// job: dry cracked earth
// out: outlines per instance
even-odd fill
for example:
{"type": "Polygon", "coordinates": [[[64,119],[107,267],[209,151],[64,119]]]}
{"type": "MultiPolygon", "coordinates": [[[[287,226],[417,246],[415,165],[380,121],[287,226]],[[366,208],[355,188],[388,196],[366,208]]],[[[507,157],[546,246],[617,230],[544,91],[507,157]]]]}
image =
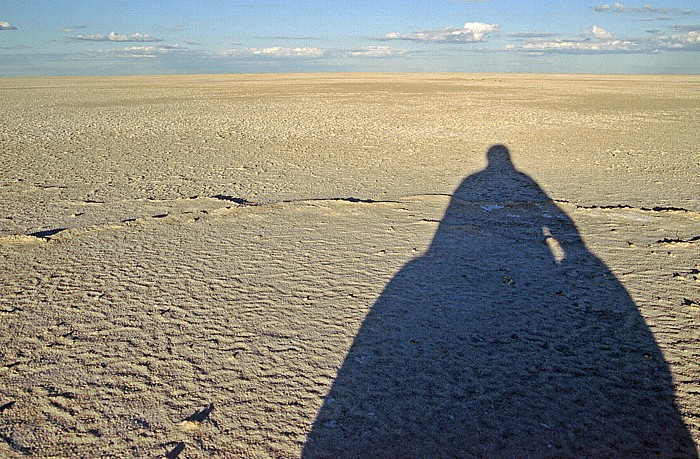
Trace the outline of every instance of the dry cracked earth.
{"type": "Polygon", "coordinates": [[[700,80],[696,77],[419,74],[323,74],[305,75],[0,79],[4,115],[0,124],[0,457],[696,457],[700,436],[700,159],[697,120],[700,115],[700,80]],[[499,143],[508,147],[508,159],[486,156],[499,143]]]}

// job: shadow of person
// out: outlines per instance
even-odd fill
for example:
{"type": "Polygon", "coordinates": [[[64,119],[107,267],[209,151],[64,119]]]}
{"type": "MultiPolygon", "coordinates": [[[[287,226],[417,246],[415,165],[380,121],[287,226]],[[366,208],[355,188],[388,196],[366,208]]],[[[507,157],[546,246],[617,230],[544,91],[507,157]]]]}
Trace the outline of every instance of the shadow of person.
{"type": "Polygon", "coordinates": [[[558,208],[534,180],[514,168],[507,148],[499,144],[488,150],[488,167],[466,178],[455,193],[427,252],[397,272],[367,315],[318,414],[303,451],[303,458],[333,457],[698,457],[694,444],[675,407],[671,375],[660,350],[629,294],[603,262],[587,250],[572,220],[558,208]]]}

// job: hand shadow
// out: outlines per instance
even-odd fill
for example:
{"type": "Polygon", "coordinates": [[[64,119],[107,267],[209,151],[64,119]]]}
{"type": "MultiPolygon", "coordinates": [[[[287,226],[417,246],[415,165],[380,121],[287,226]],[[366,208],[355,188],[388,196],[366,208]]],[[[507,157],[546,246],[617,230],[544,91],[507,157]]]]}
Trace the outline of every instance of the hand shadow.
{"type": "Polygon", "coordinates": [[[697,457],[695,446],[676,408],[670,371],[660,350],[629,294],[604,263],[587,249],[571,219],[559,209],[534,180],[514,168],[507,148],[498,144],[487,151],[488,167],[466,178],[455,192],[427,253],[404,266],[389,283],[365,319],[315,421],[303,451],[303,458],[328,457],[697,457]]]}

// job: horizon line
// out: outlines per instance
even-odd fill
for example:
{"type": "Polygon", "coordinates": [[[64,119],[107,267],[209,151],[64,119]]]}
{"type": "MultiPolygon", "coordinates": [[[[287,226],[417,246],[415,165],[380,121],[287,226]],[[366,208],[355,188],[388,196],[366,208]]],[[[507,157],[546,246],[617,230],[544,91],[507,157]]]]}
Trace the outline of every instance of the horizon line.
{"type": "Polygon", "coordinates": [[[467,72],[445,71],[419,71],[323,71],[271,72],[229,72],[207,73],[189,73],[107,74],[84,75],[80,74],[58,75],[28,75],[0,76],[0,79],[14,79],[71,78],[134,78],[143,77],[147,78],[162,77],[226,76],[278,76],[345,75],[375,75],[379,76],[396,75],[494,75],[527,76],[532,75],[588,77],[623,76],[647,77],[660,76],[700,77],[700,73],[626,73],[620,72],[586,73],[546,72],[467,72]]]}

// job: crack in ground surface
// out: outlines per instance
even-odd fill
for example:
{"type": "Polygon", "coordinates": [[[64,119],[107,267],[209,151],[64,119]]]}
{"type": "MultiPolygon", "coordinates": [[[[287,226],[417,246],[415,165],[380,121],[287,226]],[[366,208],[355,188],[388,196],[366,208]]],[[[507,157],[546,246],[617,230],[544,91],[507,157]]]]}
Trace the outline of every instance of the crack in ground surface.
{"type": "MultiPolygon", "coordinates": [[[[11,235],[0,237],[0,243],[15,241],[19,238],[26,236],[49,242],[58,234],[82,229],[81,234],[105,228],[117,229],[127,227],[132,224],[153,220],[165,220],[193,214],[201,216],[194,217],[192,221],[197,221],[203,216],[218,211],[231,209],[235,206],[226,206],[222,208],[207,209],[203,208],[194,208],[176,212],[167,212],[155,214],[149,216],[126,218],[117,222],[110,222],[82,227],[78,226],[70,228],[66,227],[50,228],[25,234],[11,235]]],[[[452,194],[440,193],[428,193],[399,197],[395,199],[382,199],[360,198],[351,196],[343,197],[288,199],[276,201],[262,202],[250,201],[245,198],[229,195],[219,194],[203,198],[235,204],[237,208],[248,207],[260,207],[284,204],[296,204],[330,202],[345,202],[355,204],[399,204],[413,198],[455,198],[452,194]]],[[[657,213],[673,212],[694,213],[694,211],[683,208],[670,206],[636,207],[625,204],[601,205],[582,205],[569,200],[555,199],[555,203],[570,205],[577,209],[592,209],[610,210],[625,209],[657,213]]],[[[700,236],[686,238],[664,238],[657,240],[654,244],[694,243],[700,240],[700,236]]],[[[172,200],[147,199],[148,202],[171,203],[201,199],[200,195],[172,200]]],[[[107,204],[99,201],[85,201],[94,204],[107,204]]],[[[439,220],[430,219],[422,221],[428,221],[439,223],[439,220]]],[[[459,198],[462,203],[470,202],[459,198]]],[[[532,205],[537,203],[524,203],[532,205]]]]}
{"type": "Polygon", "coordinates": [[[615,209],[626,209],[637,210],[647,212],[673,212],[698,213],[689,209],[679,207],[669,206],[637,207],[625,204],[601,205],[583,205],[567,200],[557,199],[553,202],[568,204],[580,209],[602,209],[606,210],[615,209]]]}

